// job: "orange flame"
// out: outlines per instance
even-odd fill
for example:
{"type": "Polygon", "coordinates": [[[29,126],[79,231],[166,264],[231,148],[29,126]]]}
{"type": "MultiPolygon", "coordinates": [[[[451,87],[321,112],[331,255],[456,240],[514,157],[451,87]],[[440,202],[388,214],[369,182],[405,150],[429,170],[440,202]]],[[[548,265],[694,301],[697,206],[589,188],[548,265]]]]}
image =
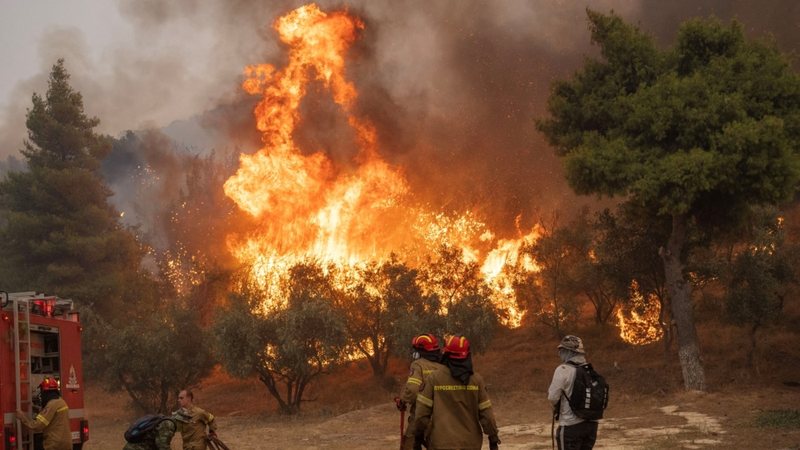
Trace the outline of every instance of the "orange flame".
{"type": "MultiPolygon", "coordinates": [[[[252,267],[252,275],[264,286],[271,285],[296,262],[306,259],[342,266],[351,266],[388,257],[391,251],[404,251],[419,259],[443,242],[463,249],[465,257],[477,262],[482,256],[476,244],[490,242],[495,238],[482,222],[469,213],[454,218],[409,205],[408,185],[402,172],[381,159],[377,150],[378,140],[374,125],[353,113],[358,91],[345,76],[345,55],[365,24],[344,12],[325,13],[312,3],[291,12],[275,21],[274,28],[288,48],[288,64],[280,70],[268,64],[250,66],[245,69],[244,91],[262,97],[254,112],[264,145],[256,154],[240,156],[240,169],[223,184],[225,193],[257,222],[256,228],[245,233],[229,235],[227,244],[235,258],[252,267]],[[357,155],[352,169],[339,168],[323,153],[304,154],[292,138],[300,119],[299,107],[310,82],[318,82],[329,91],[356,136],[357,155]]],[[[517,261],[520,242],[501,241],[502,247],[489,254],[491,260],[484,263],[487,280],[498,279],[504,264],[517,261]]],[[[522,313],[511,311],[509,324],[518,324],[522,313]]]]}
{"type": "Polygon", "coordinates": [[[630,303],[626,308],[620,307],[616,313],[621,338],[626,342],[633,345],[644,345],[659,341],[663,335],[663,330],[659,323],[660,305],[657,297],[651,293],[646,297],[641,293],[637,280],[632,280],[630,287],[630,303]]]}

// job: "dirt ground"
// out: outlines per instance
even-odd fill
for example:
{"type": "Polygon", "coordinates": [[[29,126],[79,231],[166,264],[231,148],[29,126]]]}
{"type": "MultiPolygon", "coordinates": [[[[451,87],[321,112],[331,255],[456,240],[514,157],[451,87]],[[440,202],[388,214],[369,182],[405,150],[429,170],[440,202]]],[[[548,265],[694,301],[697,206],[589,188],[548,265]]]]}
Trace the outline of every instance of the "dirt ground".
{"type": "MultiPolygon", "coordinates": [[[[744,392],[684,393],[654,397],[619,396],[614,398],[599,428],[598,449],[800,449],[800,429],[768,429],[756,427],[755,418],[761,410],[796,408],[800,401],[800,387],[786,387],[744,392]]],[[[233,411],[218,417],[220,438],[233,450],[262,449],[389,449],[397,447],[399,431],[399,413],[387,399],[384,403],[336,415],[321,412],[292,418],[266,414],[246,415],[233,411]]],[[[551,449],[551,425],[546,403],[541,392],[521,391],[505,393],[493,398],[502,442],[501,449],[551,449]]],[[[124,444],[122,435],[129,421],[123,418],[126,408],[114,409],[113,404],[124,404],[124,398],[100,394],[89,397],[88,409],[95,412],[91,418],[91,438],[87,450],[121,449],[124,444]],[[106,402],[103,406],[94,402],[106,402]]],[[[172,448],[180,449],[180,438],[176,437],[172,448]]]]}
{"type": "MultiPolygon", "coordinates": [[[[746,365],[747,336],[733,327],[705,326],[699,330],[704,345],[704,362],[709,389],[707,393],[685,392],[674,349],[665,351],[662,343],[641,347],[627,346],[605,330],[582,330],[590,360],[611,384],[611,400],[598,432],[597,449],[729,449],[800,450],[800,427],[761,428],[755,420],[766,410],[800,410],[800,322],[795,322],[760,338],[760,347],[769,350],[756,358],[756,367],[746,365]]],[[[374,379],[366,363],[356,361],[318,380],[309,389],[301,414],[291,417],[280,415],[264,387],[256,380],[236,380],[219,369],[194,390],[197,404],[218,416],[219,436],[232,450],[392,449],[399,446],[400,416],[392,401],[407,374],[408,361],[393,360],[385,380],[374,379]]],[[[557,338],[534,331],[517,330],[496,336],[487,354],[475,356],[475,367],[486,379],[500,429],[501,449],[552,449],[550,410],[545,393],[557,361],[555,350],[557,338]]],[[[124,447],[123,432],[137,414],[129,408],[124,394],[110,394],[90,385],[86,398],[91,434],[85,450],[115,450],[124,447]]],[[[172,448],[180,449],[180,438],[177,434],[172,448]]]]}

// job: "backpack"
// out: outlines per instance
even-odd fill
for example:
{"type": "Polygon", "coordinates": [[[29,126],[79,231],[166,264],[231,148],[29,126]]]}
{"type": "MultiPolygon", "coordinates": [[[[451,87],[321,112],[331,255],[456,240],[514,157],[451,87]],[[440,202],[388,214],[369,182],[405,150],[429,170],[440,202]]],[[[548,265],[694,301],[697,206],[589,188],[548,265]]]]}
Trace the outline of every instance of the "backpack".
{"type": "Polygon", "coordinates": [[[596,420],[601,419],[608,403],[609,391],[609,386],[603,377],[593,369],[592,365],[588,363],[584,364],[579,364],[569,361],[568,363],[576,368],[576,372],[571,395],[568,399],[570,407],[576,416],[585,420],[596,420]]]}
{"type": "Polygon", "coordinates": [[[130,443],[139,443],[143,442],[148,434],[155,429],[158,424],[165,420],[170,420],[167,416],[155,414],[148,414],[138,419],[125,431],[124,436],[125,440],[130,443]]]}

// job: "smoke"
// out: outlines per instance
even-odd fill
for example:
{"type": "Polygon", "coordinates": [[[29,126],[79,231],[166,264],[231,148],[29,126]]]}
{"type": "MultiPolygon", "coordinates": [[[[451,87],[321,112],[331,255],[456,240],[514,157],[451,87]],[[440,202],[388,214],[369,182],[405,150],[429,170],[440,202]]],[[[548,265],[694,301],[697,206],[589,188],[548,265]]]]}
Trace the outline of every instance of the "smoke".
{"type": "MultiPolygon", "coordinates": [[[[472,210],[488,218],[491,228],[511,234],[517,214],[525,227],[553,209],[571,209],[595,200],[575,198],[564,180],[561,163],[534,128],[535,118],[542,117],[552,81],[569,76],[582,65],[585,57],[594,54],[586,24],[585,8],[615,12],[656,36],[660,42],[670,43],[678,24],[689,17],[714,15],[724,20],[737,18],[753,36],[771,32],[782,50],[795,51],[800,33],[796,22],[800,6],[788,0],[758,3],[716,0],[661,2],[598,1],[592,2],[511,0],[491,3],[466,1],[434,2],[421,0],[384,2],[362,0],[351,2],[320,1],[323,10],[348,8],[367,24],[350,55],[347,72],[359,91],[359,113],[376,123],[384,159],[402,168],[418,200],[446,210],[472,210]]],[[[126,129],[159,128],[193,154],[232,148],[248,153],[257,149],[259,140],[250,113],[256,100],[241,93],[238,86],[244,65],[267,62],[282,68],[287,53],[270,26],[276,18],[303,3],[292,1],[217,0],[118,0],[118,10],[126,22],[125,38],[116,38],[107,43],[89,42],[78,29],[54,29],[41,39],[42,73],[18,86],[13,99],[0,119],[0,152],[7,156],[20,148],[24,134],[24,112],[33,90],[43,93],[48,70],[58,57],[65,57],[73,87],[83,94],[87,113],[101,118],[101,131],[117,136],[126,129]],[[89,47],[105,47],[100,58],[89,57],[89,47]]],[[[344,165],[352,156],[351,135],[330,99],[310,93],[303,105],[304,120],[297,131],[296,141],[308,152],[323,150],[344,165]]],[[[149,165],[155,172],[177,170],[170,161],[153,159],[149,165]]],[[[118,196],[125,197],[132,186],[114,184],[118,196]]]]}
{"type": "Polygon", "coordinates": [[[169,213],[179,202],[181,193],[186,191],[187,155],[179,152],[174,143],[164,134],[154,131],[148,131],[138,135],[130,131],[115,143],[110,154],[103,162],[102,173],[115,194],[111,197],[111,202],[121,213],[123,222],[130,226],[139,226],[139,230],[147,242],[159,249],[168,249],[169,238],[164,231],[168,229],[169,213]]]}

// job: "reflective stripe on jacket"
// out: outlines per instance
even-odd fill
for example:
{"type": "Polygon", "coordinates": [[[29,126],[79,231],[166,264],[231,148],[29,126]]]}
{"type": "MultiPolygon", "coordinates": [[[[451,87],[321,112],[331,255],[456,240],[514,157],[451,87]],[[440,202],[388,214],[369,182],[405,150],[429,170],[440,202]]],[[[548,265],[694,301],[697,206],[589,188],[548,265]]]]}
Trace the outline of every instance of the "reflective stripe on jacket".
{"type": "Polygon", "coordinates": [[[72,450],[72,441],[69,423],[69,409],[65,401],[61,398],[56,398],[49,401],[45,407],[38,413],[34,420],[24,416],[20,418],[24,425],[35,432],[42,432],[43,436],[43,446],[44,450],[72,450]]]}
{"type": "Polygon", "coordinates": [[[483,379],[478,373],[474,373],[466,385],[452,377],[449,370],[445,369],[431,374],[417,398],[416,426],[431,426],[429,448],[433,450],[455,449],[468,450],[476,450],[481,448],[483,440],[482,432],[487,435],[496,435],[498,431],[491,403],[483,379]]]}

